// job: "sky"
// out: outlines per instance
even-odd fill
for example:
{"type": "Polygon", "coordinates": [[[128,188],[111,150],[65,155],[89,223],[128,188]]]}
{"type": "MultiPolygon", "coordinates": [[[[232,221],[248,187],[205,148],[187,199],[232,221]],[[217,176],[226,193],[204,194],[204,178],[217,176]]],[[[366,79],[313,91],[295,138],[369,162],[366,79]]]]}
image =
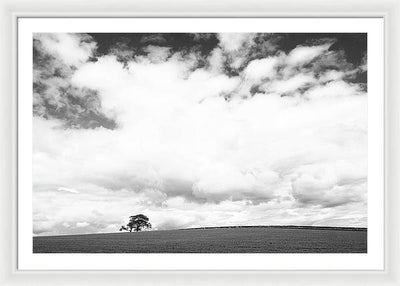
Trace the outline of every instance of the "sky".
{"type": "Polygon", "coordinates": [[[114,232],[129,221],[129,216],[142,213],[149,217],[154,229],[160,230],[210,226],[255,225],[295,225],[367,227],[367,34],[273,34],[253,33],[195,34],[55,34],[34,34],[33,43],[33,235],[42,235],[114,232]]]}

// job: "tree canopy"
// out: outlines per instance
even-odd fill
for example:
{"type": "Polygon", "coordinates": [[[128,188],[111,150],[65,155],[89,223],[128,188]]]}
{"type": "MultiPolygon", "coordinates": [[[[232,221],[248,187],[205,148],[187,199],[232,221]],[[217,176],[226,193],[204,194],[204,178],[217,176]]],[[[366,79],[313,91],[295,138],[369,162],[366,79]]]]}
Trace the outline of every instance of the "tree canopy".
{"type": "Polygon", "coordinates": [[[129,222],[125,225],[127,226],[121,226],[120,231],[124,231],[123,230],[127,231],[132,232],[132,230],[138,232],[146,228],[150,228],[152,227],[148,217],[142,214],[138,214],[129,217],[129,222]]]}

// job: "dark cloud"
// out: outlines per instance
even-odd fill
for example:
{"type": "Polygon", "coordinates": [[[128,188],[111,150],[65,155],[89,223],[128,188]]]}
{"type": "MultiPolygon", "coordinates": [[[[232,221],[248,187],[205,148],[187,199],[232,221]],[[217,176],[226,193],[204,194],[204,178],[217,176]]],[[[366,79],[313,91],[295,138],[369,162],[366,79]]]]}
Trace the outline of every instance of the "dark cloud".
{"type": "MultiPolygon", "coordinates": [[[[227,70],[230,74],[235,75],[239,74],[248,64],[250,62],[257,59],[260,59],[272,56],[276,56],[280,50],[279,43],[282,38],[282,34],[262,33],[257,33],[248,45],[244,45],[246,56],[244,60],[239,67],[233,68],[228,62],[227,66],[227,70]]],[[[231,63],[236,59],[234,57],[227,60],[231,63]]]]}
{"type": "Polygon", "coordinates": [[[216,34],[204,33],[191,34],[185,33],[166,33],[160,34],[138,33],[90,33],[89,35],[97,42],[98,46],[96,56],[100,57],[111,53],[118,56],[120,60],[125,60],[133,58],[137,56],[146,54],[146,48],[149,46],[159,46],[171,48],[171,53],[175,53],[177,52],[185,54],[196,51],[203,57],[208,55],[218,44],[218,40],[216,34]]]}
{"type": "Polygon", "coordinates": [[[344,51],[346,56],[347,61],[356,65],[359,65],[361,62],[364,54],[367,50],[367,33],[285,33],[283,34],[278,34],[280,37],[278,44],[280,49],[286,52],[288,52],[294,48],[299,45],[304,45],[308,46],[317,44],[327,40],[336,42],[330,47],[330,50],[335,51],[344,51]]]}
{"type": "Polygon", "coordinates": [[[132,60],[135,56],[137,52],[135,48],[130,46],[130,40],[127,38],[122,38],[117,42],[116,42],[110,46],[109,50],[109,54],[111,55],[115,55],[116,56],[118,61],[125,63],[127,63],[132,60]]]}
{"type": "MultiPolygon", "coordinates": [[[[65,127],[72,128],[93,128],[102,127],[112,129],[117,126],[114,120],[105,116],[101,110],[101,103],[97,91],[85,88],[77,88],[70,83],[70,79],[76,69],[76,66],[69,66],[61,60],[55,55],[46,50],[41,39],[38,35],[33,42],[33,114],[47,119],[52,118],[58,119],[64,121],[65,127]]],[[[84,43],[90,41],[91,37],[85,36],[81,38],[84,43]]]]}
{"type": "Polygon", "coordinates": [[[155,45],[164,46],[167,42],[167,40],[165,39],[163,34],[150,34],[142,37],[141,36],[140,42],[141,44],[146,45],[155,45]]]}

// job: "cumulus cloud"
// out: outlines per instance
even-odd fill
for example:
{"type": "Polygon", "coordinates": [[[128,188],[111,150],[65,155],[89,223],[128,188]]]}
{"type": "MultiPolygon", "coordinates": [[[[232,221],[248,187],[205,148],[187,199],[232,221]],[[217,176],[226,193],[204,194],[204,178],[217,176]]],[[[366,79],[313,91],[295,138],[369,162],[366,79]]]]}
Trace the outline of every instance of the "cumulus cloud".
{"type": "Polygon", "coordinates": [[[255,35],[250,33],[220,33],[219,36],[220,44],[223,48],[225,50],[229,52],[234,51],[236,51],[244,47],[244,46],[248,46],[253,39],[255,35]]]}
{"type": "Polygon", "coordinates": [[[62,60],[66,64],[70,66],[78,66],[83,63],[91,56],[93,52],[96,48],[96,43],[92,41],[90,37],[86,35],[76,34],[53,33],[51,34],[36,34],[36,38],[40,41],[44,49],[52,55],[62,60]]]}
{"type": "MultiPolygon", "coordinates": [[[[328,44],[312,46],[298,46],[287,52],[276,52],[277,44],[269,36],[260,44],[256,34],[224,34],[218,36],[219,41],[207,57],[208,65],[199,66],[200,57],[197,52],[172,51],[170,47],[162,46],[164,37],[146,38],[142,41],[144,54],[129,55],[123,63],[115,52],[98,56],[96,61],[89,60],[92,51],[98,45],[84,36],[85,41],[78,43],[75,34],[68,40],[58,35],[59,41],[38,38],[39,44],[46,46],[51,41],[51,48],[41,48],[60,62],[73,62],[68,54],[63,53],[65,45],[83,50],[75,58],[76,67],[55,86],[66,84],[76,90],[93,90],[99,103],[96,110],[106,118],[112,118],[116,125],[111,128],[98,124],[91,128],[72,128],[64,123],[69,116],[46,117],[35,114],[33,124],[34,234],[43,234],[104,232],[115,231],[133,213],[146,213],[156,229],[220,225],[293,224],[345,226],[366,226],[367,156],[367,96],[361,85],[346,80],[346,75],[360,68],[344,63],[344,54],[330,51],[328,44]],[[236,75],[230,73],[232,54],[245,55],[240,49],[246,46],[256,54],[244,56],[236,75]],[[324,59],[340,58],[340,70],[326,68],[324,59]],[[271,49],[256,47],[270,43],[271,49]],[[260,49],[266,54],[263,58],[258,58],[260,49]]],[[[46,111],[47,106],[39,100],[49,93],[47,89],[38,91],[33,103],[46,111]]],[[[40,78],[45,85],[54,86],[55,77],[40,78]]],[[[85,98],[85,93],[77,93],[74,97],[78,99],[85,98]]],[[[83,103],[82,109],[89,108],[91,104],[83,103]]],[[[47,96],[59,102],[56,92],[53,97],[47,96]]]]}
{"type": "Polygon", "coordinates": [[[162,47],[149,45],[145,48],[145,52],[148,54],[146,56],[150,61],[155,62],[162,62],[166,60],[170,54],[170,48],[168,47],[162,47]]]}
{"type": "Polygon", "coordinates": [[[273,78],[276,74],[276,69],[275,69],[279,59],[275,57],[271,57],[269,58],[259,59],[251,61],[246,67],[244,72],[247,79],[256,81],[260,80],[260,81],[266,78],[273,78]]]}
{"type": "Polygon", "coordinates": [[[34,34],[33,43],[33,111],[34,115],[49,119],[62,119],[65,126],[80,128],[94,128],[100,126],[107,128],[112,128],[116,125],[111,118],[107,118],[101,111],[101,103],[98,98],[97,91],[85,88],[78,88],[72,85],[70,80],[76,69],[88,60],[92,56],[96,46],[91,37],[87,35],[77,34],[40,34],[34,34]]]}
{"type": "Polygon", "coordinates": [[[308,63],[314,59],[319,56],[325,51],[327,51],[330,46],[331,45],[325,44],[327,45],[313,46],[301,46],[297,47],[290,52],[286,60],[289,65],[296,66],[303,65],[308,63]]]}

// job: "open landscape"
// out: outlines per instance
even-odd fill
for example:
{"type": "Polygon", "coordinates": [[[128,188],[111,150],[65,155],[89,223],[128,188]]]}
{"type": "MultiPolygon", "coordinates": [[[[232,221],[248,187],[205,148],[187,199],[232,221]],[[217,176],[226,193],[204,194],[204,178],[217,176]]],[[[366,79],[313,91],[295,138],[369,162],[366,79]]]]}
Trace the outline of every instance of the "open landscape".
{"type": "MultiPolygon", "coordinates": [[[[254,32],[210,33],[33,33],[33,119],[27,126],[32,126],[32,230],[33,253],[367,253],[368,197],[368,138],[367,33],[259,33],[256,26],[254,32]]],[[[374,241],[368,241],[370,247],[375,247],[374,241]]]]}
{"type": "Polygon", "coordinates": [[[290,226],[257,226],[255,227],[232,227],[202,228],[156,231],[148,231],[128,233],[110,233],[75,235],[45,236],[33,237],[33,253],[40,253],[367,253],[367,228],[304,227],[290,226]]]}

